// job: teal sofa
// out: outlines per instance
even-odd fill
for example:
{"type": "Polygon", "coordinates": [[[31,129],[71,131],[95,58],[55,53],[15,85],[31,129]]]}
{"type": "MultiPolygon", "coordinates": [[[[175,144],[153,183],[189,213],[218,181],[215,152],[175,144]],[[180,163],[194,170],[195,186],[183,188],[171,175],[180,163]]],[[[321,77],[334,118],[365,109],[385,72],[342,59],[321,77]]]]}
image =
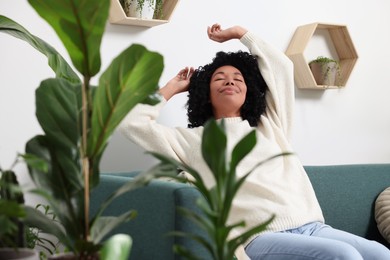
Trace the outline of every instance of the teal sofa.
{"type": "MultiPolygon", "coordinates": [[[[129,209],[136,209],[139,215],[133,220],[116,229],[114,233],[125,233],[130,234],[133,240],[133,246],[129,260],[166,260],[181,259],[171,251],[174,244],[182,244],[197,254],[200,258],[205,260],[210,258],[207,252],[193,241],[169,235],[174,230],[203,234],[194,224],[177,212],[177,207],[186,207],[197,211],[195,200],[201,195],[196,189],[186,184],[158,180],[154,180],[149,185],[119,197],[106,211],[105,215],[118,215],[129,209]]],[[[371,239],[376,240],[388,246],[377,229],[374,214],[375,201],[380,192],[390,186],[390,164],[361,164],[357,165],[304,166],[312,182],[327,223],[337,228],[371,239]]],[[[98,205],[113,191],[128,181],[130,181],[136,172],[129,173],[105,173],[101,175],[101,184],[92,192],[92,211],[96,211],[98,205]]]]}

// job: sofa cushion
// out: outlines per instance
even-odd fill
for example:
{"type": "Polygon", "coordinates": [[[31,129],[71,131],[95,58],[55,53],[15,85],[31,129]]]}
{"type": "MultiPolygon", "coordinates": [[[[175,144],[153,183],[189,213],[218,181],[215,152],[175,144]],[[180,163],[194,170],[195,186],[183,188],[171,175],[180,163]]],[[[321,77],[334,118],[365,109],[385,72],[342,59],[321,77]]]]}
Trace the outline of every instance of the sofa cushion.
{"type": "Polygon", "coordinates": [[[385,190],[381,192],[376,200],[375,205],[375,218],[377,223],[378,229],[382,236],[390,243],[390,187],[389,187],[385,189],[385,190]]]}
{"type": "Polygon", "coordinates": [[[332,165],[324,166],[304,166],[312,183],[318,199],[324,214],[326,223],[336,228],[373,240],[377,240],[384,244],[388,244],[386,240],[383,238],[378,229],[374,214],[375,201],[379,194],[385,189],[390,186],[390,164],[367,164],[357,165],[340,165],[336,166],[332,165]]]}

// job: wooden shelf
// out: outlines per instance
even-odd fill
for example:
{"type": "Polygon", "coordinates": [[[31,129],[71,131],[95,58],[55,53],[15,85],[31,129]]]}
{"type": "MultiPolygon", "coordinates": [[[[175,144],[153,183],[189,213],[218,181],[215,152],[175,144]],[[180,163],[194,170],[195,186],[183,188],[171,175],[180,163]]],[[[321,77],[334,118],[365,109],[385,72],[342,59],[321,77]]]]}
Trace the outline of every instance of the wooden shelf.
{"type": "Polygon", "coordinates": [[[298,88],[309,89],[323,89],[344,87],[348,80],[358,58],[358,56],[346,26],[342,25],[319,23],[314,23],[310,24],[304,25],[298,27],[295,32],[286,51],[286,55],[291,59],[294,64],[294,74],[296,83],[298,88]],[[338,56],[341,69],[340,78],[340,86],[333,86],[317,85],[313,75],[309,67],[308,62],[305,58],[304,51],[312,37],[314,32],[319,29],[324,29],[328,31],[332,42],[333,43],[338,56]]]}
{"type": "Polygon", "coordinates": [[[119,1],[120,0],[111,0],[110,10],[109,17],[109,22],[113,24],[130,25],[136,26],[151,27],[163,24],[168,23],[179,1],[180,0],[165,0],[163,4],[162,10],[163,18],[165,19],[143,19],[131,17],[128,17],[125,13],[119,1]]]}

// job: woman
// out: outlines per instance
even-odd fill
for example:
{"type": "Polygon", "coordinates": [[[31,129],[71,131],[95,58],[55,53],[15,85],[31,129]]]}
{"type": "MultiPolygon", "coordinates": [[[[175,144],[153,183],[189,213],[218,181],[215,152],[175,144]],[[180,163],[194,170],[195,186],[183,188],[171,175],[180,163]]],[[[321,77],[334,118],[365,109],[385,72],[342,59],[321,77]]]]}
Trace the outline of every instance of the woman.
{"type": "MultiPolygon", "coordinates": [[[[165,154],[170,156],[197,170],[209,186],[214,185],[212,175],[202,158],[200,149],[203,124],[210,118],[220,119],[224,118],[229,150],[248,133],[255,128],[257,137],[257,145],[238,166],[237,173],[239,178],[260,161],[280,153],[292,150],[289,141],[290,136],[294,101],[294,87],[292,63],[283,53],[273,48],[242,27],[236,26],[223,30],[220,25],[215,24],[207,29],[210,40],[222,42],[238,38],[251,52],[218,53],[211,63],[197,69],[184,68],[159,91],[163,98],[157,106],[137,105],[123,122],[122,129],[126,136],[147,150],[165,154]],[[172,96],[189,90],[188,110],[189,128],[169,128],[155,122],[160,110],[172,96]]],[[[284,156],[273,160],[257,168],[246,180],[233,202],[229,223],[235,223],[244,219],[248,228],[266,221],[272,214],[276,216],[265,232],[249,239],[244,246],[246,254],[252,259],[371,259],[390,259],[390,252],[382,245],[330,227],[324,224],[324,219],[313,189],[301,163],[296,156],[284,156]]],[[[246,229],[234,229],[232,236],[239,234],[246,229]]]]}

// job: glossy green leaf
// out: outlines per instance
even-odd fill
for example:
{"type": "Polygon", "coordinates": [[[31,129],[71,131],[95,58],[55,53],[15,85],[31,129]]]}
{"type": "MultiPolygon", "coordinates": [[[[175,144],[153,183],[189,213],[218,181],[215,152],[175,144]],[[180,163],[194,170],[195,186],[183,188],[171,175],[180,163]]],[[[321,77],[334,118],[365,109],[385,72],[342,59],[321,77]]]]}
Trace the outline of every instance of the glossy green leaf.
{"type": "Polygon", "coordinates": [[[47,136],[36,136],[27,142],[26,147],[26,152],[30,153],[47,161],[50,166],[47,172],[42,172],[37,169],[29,167],[29,173],[36,186],[38,189],[37,193],[44,197],[50,204],[54,212],[57,216],[61,223],[67,231],[69,238],[78,239],[80,235],[84,232],[82,219],[84,215],[83,210],[84,203],[83,190],[84,184],[82,179],[81,168],[76,151],[62,146],[56,146],[51,142],[47,136]]]}
{"type": "Polygon", "coordinates": [[[46,56],[47,56],[49,65],[53,70],[58,78],[63,78],[70,81],[76,83],[81,81],[77,75],[65,60],[54,48],[44,41],[38,37],[37,37],[32,34],[19,24],[12,20],[4,16],[0,15],[0,31],[8,34],[25,41],[40,52],[46,56]]]}
{"type": "Polygon", "coordinates": [[[130,210],[118,216],[111,216],[99,217],[96,222],[93,222],[93,224],[91,228],[91,240],[96,244],[101,242],[104,238],[107,235],[114,229],[124,223],[133,219],[137,216],[137,212],[133,210],[130,210]]]}
{"type": "Polygon", "coordinates": [[[9,200],[1,199],[0,202],[0,215],[3,216],[7,216],[7,218],[21,218],[25,217],[26,214],[23,208],[19,202],[9,200]]]}
{"type": "Polygon", "coordinates": [[[52,142],[63,147],[74,147],[76,150],[81,140],[81,117],[80,113],[81,107],[81,85],[73,85],[65,80],[57,78],[43,80],[36,92],[36,116],[41,126],[45,133],[52,142]]]}
{"type": "Polygon", "coordinates": [[[71,239],[67,234],[63,228],[58,222],[54,221],[38,210],[29,206],[24,206],[24,208],[26,212],[26,216],[25,223],[29,226],[38,228],[44,232],[49,234],[53,234],[55,236],[67,246],[72,244],[71,239]]]}
{"type": "Polygon", "coordinates": [[[241,245],[245,243],[248,239],[254,235],[262,232],[266,230],[267,226],[273,221],[274,217],[275,216],[273,216],[269,218],[269,219],[262,223],[248,230],[239,236],[228,241],[230,242],[227,243],[227,247],[229,250],[229,255],[233,255],[236,248],[241,245]]]}
{"type": "Polygon", "coordinates": [[[209,120],[204,127],[204,131],[202,137],[202,155],[208,166],[215,177],[215,179],[222,177],[220,174],[226,171],[226,150],[227,140],[225,132],[224,134],[223,122],[221,126],[214,120],[209,120]]]}
{"type": "Polygon", "coordinates": [[[156,91],[158,86],[158,82],[163,69],[163,59],[161,55],[157,53],[148,51],[146,48],[140,45],[132,45],[121,53],[110,65],[100,78],[98,87],[94,95],[92,121],[91,131],[89,141],[88,153],[91,157],[101,153],[108,139],[118,125],[131,109],[138,103],[143,101],[156,91]]]}
{"type": "Polygon", "coordinates": [[[178,212],[189,219],[196,224],[197,224],[198,227],[204,230],[211,235],[214,231],[215,226],[212,224],[214,224],[209,218],[205,218],[197,213],[190,210],[186,208],[182,207],[178,207],[177,210],[178,212]]]}
{"type": "MultiPolygon", "coordinates": [[[[175,244],[173,247],[173,251],[178,255],[182,256],[184,259],[191,260],[202,260],[202,259],[193,254],[194,253],[188,250],[188,249],[183,246],[175,244]]],[[[180,236],[180,234],[176,234],[176,232],[174,235],[180,236]]],[[[186,235],[188,235],[187,233],[186,235]]]]}
{"type": "Polygon", "coordinates": [[[100,259],[103,260],[127,260],[130,254],[131,249],[132,245],[132,240],[130,236],[123,234],[116,234],[109,239],[104,243],[103,247],[100,252],[100,259]]]}
{"type": "Polygon", "coordinates": [[[230,169],[235,169],[240,161],[247,155],[248,155],[251,150],[252,152],[252,150],[256,144],[257,140],[256,139],[256,134],[255,130],[253,130],[238,142],[235,146],[232,152],[232,156],[230,164],[230,169]]]}
{"type": "Polygon", "coordinates": [[[34,168],[44,173],[48,171],[48,169],[49,165],[48,165],[47,161],[32,154],[22,154],[19,156],[21,156],[29,167],[34,168]]]}
{"type": "Polygon", "coordinates": [[[89,78],[95,75],[99,72],[101,64],[100,53],[101,42],[107,20],[110,0],[59,0],[29,0],[30,5],[36,10],[38,14],[50,24],[60,38],[68,52],[74,65],[80,73],[89,78]]]}

